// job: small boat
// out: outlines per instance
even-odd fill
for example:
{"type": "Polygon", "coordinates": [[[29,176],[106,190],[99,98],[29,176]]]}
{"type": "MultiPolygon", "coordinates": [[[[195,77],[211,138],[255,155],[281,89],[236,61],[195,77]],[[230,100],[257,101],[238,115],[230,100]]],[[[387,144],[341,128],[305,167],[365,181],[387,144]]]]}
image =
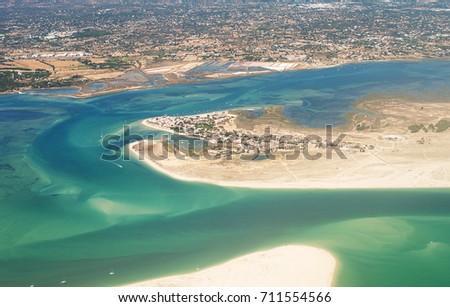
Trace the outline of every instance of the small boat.
{"type": "Polygon", "coordinates": [[[65,280],[63,280],[59,283],[62,284],[66,284],[68,282],[65,280]]]}
{"type": "Polygon", "coordinates": [[[115,272],[114,271],[110,271],[109,274],[111,276],[115,275],[115,272]]]}
{"type": "Polygon", "coordinates": [[[113,163],[120,168],[123,168],[123,166],[117,163],[113,163]]]}

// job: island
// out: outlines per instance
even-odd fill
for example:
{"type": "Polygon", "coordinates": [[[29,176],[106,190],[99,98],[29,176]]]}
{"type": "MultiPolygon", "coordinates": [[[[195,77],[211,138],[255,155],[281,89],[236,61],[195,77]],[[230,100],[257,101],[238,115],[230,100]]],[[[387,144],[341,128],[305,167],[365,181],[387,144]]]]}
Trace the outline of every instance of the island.
{"type": "Polygon", "coordinates": [[[175,179],[208,183],[225,186],[255,188],[302,188],[306,189],[331,188],[433,188],[450,187],[450,157],[446,149],[450,144],[450,104],[446,101],[416,101],[412,98],[400,97],[368,97],[355,105],[355,112],[348,116],[348,124],[335,127],[312,128],[299,126],[283,114],[283,107],[267,107],[258,113],[254,110],[234,110],[187,116],[163,116],[146,119],[141,123],[151,129],[174,133],[176,138],[168,136],[129,144],[134,157],[153,168],[175,179]]]}

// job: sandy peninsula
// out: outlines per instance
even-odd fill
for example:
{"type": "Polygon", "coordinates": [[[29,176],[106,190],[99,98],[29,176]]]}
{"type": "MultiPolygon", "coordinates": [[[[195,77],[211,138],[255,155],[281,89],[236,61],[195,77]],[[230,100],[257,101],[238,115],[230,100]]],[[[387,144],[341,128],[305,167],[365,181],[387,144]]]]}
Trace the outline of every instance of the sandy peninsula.
{"type": "MultiPolygon", "coordinates": [[[[331,159],[325,158],[330,145],[323,141],[310,140],[307,145],[308,153],[321,157],[314,160],[308,159],[304,154],[305,148],[301,148],[296,159],[286,159],[292,152],[280,149],[273,151],[275,159],[253,160],[243,160],[239,155],[223,156],[216,159],[205,159],[202,155],[198,160],[186,155],[180,159],[171,151],[166,159],[153,159],[144,153],[143,163],[175,179],[236,187],[263,188],[294,188],[315,189],[356,188],[450,188],[450,156],[446,148],[450,148],[450,104],[446,102],[413,102],[403,99],[372,98],[362,102],[356,107],[362,112],[351,115],[348,125],[333,129],[333,141],[341,133],[346,135],[338,147],[346,157],[341,159],[332,149],[331,159]]],[[[273,135],[297,135],[303,138],[312,134],[317,135],[326,140],[325,129],[316,129],[295,126],[275,110],[269,111],[257,119],[246,118],[241,112],[233,112],[226,123],[220,123],[226,133],[232,131],[237,135],[251,131],[252,135],[262,135],[269,126],[273,135]]],[[[163,145],[159,140],[149,144],[131,144],[132,152],[136,158],[146,148],[158,155],[162,153],[163,145]]],[[[162,130],[171,131],[171,129],[161,127],[162,130]]],[[[152,129],[159,128],[153,125],[152,129]]]]}
{"type": "Polygon", "coordinates": [[[336,261],[332,255],[326,251],[321,249],[307,246],[289,245],[250,254],[234,259],[222,264],[187,274],[171,276],[150,280],[134,284],[126,285],[134,287],[250,287],[278,286],[282,287],[309,286],[331,286],[336,265],[336,261]]]}

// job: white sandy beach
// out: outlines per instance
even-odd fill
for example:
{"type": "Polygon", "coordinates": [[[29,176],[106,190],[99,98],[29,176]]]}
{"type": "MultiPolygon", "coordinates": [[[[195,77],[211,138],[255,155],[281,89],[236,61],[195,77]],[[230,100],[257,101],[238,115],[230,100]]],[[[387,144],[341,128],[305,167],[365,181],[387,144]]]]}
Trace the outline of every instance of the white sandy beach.
{"type": "Polygon", "coordinates": [[[171,129],[169,128],[165,128],[157,125],[156,124],[152,124],[145,119],[146,120],[141,121],[141,124],[153,130],[162,131],[167,132],[172,134],[176,133],[171,129]]]}
{"type": "MultiPolygon", "coordinates": [[[[249,161],[239,161],[228,166],[224,166],[215,161],[203,161],[179,160],[173,157],[166,160],[156,161],[146,157],[140,161],[158,172],[177,180],[210,184],[229,187],[264,189],[378,189],[405,188],[449,188],[450,180],[448,175],[450,168],[450,161],[444,161],[406,161],[400,158],[395,159],[396,164],[385,163],[383,159],[375,155],[356,156],[351,153],[345,152],[350,159],[344,160],[320,160],[314,161],[300,160],[284,162],[266,160],[257,162],[249,161]]],[[[130,145],[130,152],[137,158],[139,153],[132,148],[136,143],[130,145]]],[[[155,142],[155,146],[162,145],[155,142]]]]}
{"type": "Polygon", "coordinates": [[[212,267],[187,274],[170,276],[146,281],[134,284],[126,285],[133,287],[216,287],[224,286],[229,287],[261,287],[268,286],[272,287],[277,286],[283,287],[296,286],[331,286],[336,265],[334,257],[327,251],[314,247],[294,245],[289,245],[275,248],[246,255],[212,267]]]}

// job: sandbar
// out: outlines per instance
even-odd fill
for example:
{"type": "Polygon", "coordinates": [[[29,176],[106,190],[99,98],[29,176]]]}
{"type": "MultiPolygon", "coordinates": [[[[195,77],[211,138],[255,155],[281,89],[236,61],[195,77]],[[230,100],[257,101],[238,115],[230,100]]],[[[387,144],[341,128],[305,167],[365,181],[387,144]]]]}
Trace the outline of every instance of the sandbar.
{"type": "Polygon", "coordinates": [[[331,286],[336,266],[336,261],[330,253],[324,250],[315,247],[296,245],[287,245],[263,251],[256,252],[239,257],[218,265],[186,274],[170,276],[145,281],[127,285],[131,287],[283,287],[316,286],[320,287],[331,286]]]}

